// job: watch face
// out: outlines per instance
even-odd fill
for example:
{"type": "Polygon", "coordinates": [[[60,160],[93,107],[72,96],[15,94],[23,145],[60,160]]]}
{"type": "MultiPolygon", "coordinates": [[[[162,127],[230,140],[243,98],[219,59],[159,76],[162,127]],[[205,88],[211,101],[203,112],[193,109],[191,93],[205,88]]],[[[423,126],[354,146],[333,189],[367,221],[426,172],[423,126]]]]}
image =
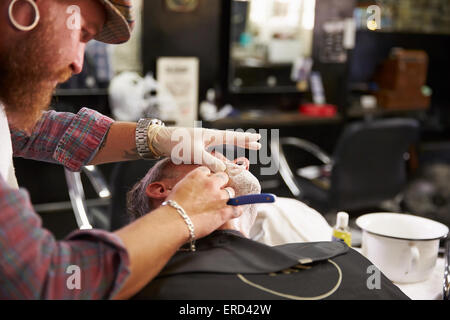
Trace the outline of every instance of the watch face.
{"type": "Polygon", "coordinates": [[[173,11],[182,12],[189,12],[194,10],[197,8],[199,0],[166,0],[167,7],[171,10],[173,11]]]}

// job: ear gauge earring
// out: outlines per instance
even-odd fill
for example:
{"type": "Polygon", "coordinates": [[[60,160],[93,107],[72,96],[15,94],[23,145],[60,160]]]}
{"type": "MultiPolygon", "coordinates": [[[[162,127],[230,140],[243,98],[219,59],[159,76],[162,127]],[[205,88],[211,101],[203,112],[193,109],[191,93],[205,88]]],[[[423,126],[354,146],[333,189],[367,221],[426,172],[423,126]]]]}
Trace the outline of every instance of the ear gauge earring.
{"type": "Polygon", "coordinates": [[[13,26],[17,29],[21,31],[30,31],[34,29],[36,27],[40,20],[40,16],[39,9],[35,2],[32,0],[12,0],[9,6],[9,12],[8,10],[9,19],[13,26]],[[15,4],[19,1],[25,1],[31,5],[35,12],[35,15],[34,20],[31,25],[27,26],[24,26],[17,22],[15,18],[14,19],[13,11],[15,4]]]}

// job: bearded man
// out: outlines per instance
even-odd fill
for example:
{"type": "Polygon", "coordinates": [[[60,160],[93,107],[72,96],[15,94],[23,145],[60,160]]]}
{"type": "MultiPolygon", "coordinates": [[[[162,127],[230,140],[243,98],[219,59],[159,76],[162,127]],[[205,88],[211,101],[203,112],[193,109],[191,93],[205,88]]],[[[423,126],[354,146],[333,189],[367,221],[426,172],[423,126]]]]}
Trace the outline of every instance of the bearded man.
{"type": "Polygon", "coordinates": [[[234,195],[234,189],[228,185],[228,177],[225,164],[207,152],[208,147],[225,143],[253,149],[260,148],[258,135],[199,129],[183,129],[166,127],[156,119],[143,119],[136,123],[117,122],[92,110],[84,108],[77,114],[47,111],[55,86],[82,71],[86,43],[93,39],[112,44],[122,43],[129,39],[133,25],[131,0],[0,0],[0,149],[0,291],[0,299],[77,299],[129,298],[155,277],[180,246],[187,242],[206,236],[243,212],[226,205],[227,200],[234,195]],[[58,242],[49,231],[42,228],[41,220],[33,209],[27,191],[18,188],[12,161],[13,156],[58,163],[73,171],[79,171],[83,165],[168,156],[177,161],[202,165],[190,173],[174,187],[169,197],[177,206],[162,206],[124,228],[113,233],[97,230],[75,232],[63,241],[58,242]],[[69,288],[67,281],[73,266],[81,270],[79,288],[69,288]],[[175,132],[177,137],[183,136],[189,144],[179,157],[172,152],[180,141],[171,139],[175,132]],[[79,25],[70,20],[76,14],[79,25]],[[180,217],[178,208],[182,208],[185,214],[180,217]]]}

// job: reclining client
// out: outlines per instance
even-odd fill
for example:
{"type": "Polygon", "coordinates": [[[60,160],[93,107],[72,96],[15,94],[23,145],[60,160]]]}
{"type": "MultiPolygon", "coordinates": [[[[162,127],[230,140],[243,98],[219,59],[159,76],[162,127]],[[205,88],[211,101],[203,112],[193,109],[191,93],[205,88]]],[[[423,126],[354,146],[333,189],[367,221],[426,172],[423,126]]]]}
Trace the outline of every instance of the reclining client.
{"type": "MultiPolygon", "coordinates": [[[[272,247],[248,238],[257,215],[257,205],[246,205],[240,217],[230,221],[209,236],[196,242],[196,251],[190,251],[182,247],[167,264],[158,276],[133,298],[138,299],[177,299],[188,300],[261,299],[284,299],[305,300],[328,299],[409,299],[402,292],[364,257],[344,244],[326,241],[320,242],[290,243],[272,247]]],[[[146,214],[161,205],[179,180],[197,167],[196,165],[174,165],[168,157],[158,162],[132,189],[127,196],[128,211],[134,219],[146,214]]],[[[232,162],[224,159],[230,179],[229,184],[235,191],[237,196],[260,193],[261,189],[258,179],[249,172],[249,161],[243,157],[232,162]]]]}

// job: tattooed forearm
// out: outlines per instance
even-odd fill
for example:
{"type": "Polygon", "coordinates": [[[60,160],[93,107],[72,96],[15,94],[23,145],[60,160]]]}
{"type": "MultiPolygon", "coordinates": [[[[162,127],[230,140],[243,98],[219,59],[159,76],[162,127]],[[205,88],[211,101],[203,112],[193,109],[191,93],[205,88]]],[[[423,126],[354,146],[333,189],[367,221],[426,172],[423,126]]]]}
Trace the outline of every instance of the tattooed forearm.
{"type": "MultiPolygon", "coordinates": [[[[107,144],[108,134],[107,134],[101,143],[100,147],[99,145],[98,151],[101,151],[105,146],[107,144]]],[[[109,131],[108,132],[109,134],[109,131]]]]}
{"type": "Polygon", "coordinates": [[[135,134],[136,128],[136,123],[118,122],[114,122],[111,126],[100,145],[97,153],[90,163],[90,164],[95,165],[116,162],[137,160],[140,159],[136,146],[135,134]]]}

